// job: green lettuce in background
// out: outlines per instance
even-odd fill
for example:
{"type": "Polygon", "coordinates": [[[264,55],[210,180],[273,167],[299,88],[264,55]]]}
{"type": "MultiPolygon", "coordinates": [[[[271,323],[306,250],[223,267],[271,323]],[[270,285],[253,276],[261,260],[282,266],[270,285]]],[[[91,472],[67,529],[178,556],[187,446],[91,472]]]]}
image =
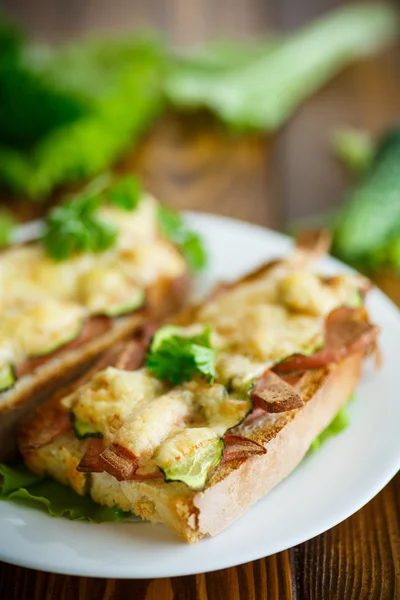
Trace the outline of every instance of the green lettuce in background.
{"type": "Polygon", "coordinates": [[[17,194],[34,199],[44,199],[58,186],[89,178],[116,163],[169,105],[178,110],[206,107],[233,130],[256,129],[270,133],[276,131],[303,101],[346,65],[359,57],[373,53],[394,40],[398,31],[397,13],[385,4],[362,4],[338,9],[299,31],[280,38],[269,38],[252,43],[220,41],[196,51],[178,54],[155,36],[122,36],[116,39],[83,40],[61,48],[38,47],[30,44],[17,28],[0,17],[0,185],[17,194]]]}
{"type": "Polygon", "coordinates": [[[392,9],[386,5],[370,3],[344,7],[330,13],[281,40],[276,40],[266,45],[264,51],[254,55],[252,60],[213,70],[193,69],[190,64],[173,70],[165,82],[166,94],[173,104],[182,108],[206,107],[217,114],[222,120],[235,129],[252,129],[273,132],[282,126],[300,104],[348,64],[356,59],[375,52],[398,35],[398,21],[392,9]]]}
{"type": "MultiPolygon", "coordinates": [[[[161,43],[153,38],[129,38],[123,39],[85,42],[59,50],[26,48],[20,51],[19,72],[29,73],[32,81],[23,83],[24,92],[20,95],[10,82],[11,75],[15,76],[17,69],[3,77],[3,86],[9,89],[9,104],[18,107],[18,114],[41,115],[43,104],[53,106],[53,113],[47,110],[48,117],[47,130],[28,131],[24,140],[18,129],[21,117],[15,118],[13,130],[10,123],[8,135],[0,137],[0,182],[13,191],[35,199],[43,198],[59,185],[89,178],[110,166],[132,145],[161,111],[163,102],[160,85],[165,58],[161,43]],[[64,106],[70,101],[69,110],[64,106]],[[29,110],[24,105],[29,102],[29,110]]],[[[2,83],[0,70],[0,92],[2,83]]]]}

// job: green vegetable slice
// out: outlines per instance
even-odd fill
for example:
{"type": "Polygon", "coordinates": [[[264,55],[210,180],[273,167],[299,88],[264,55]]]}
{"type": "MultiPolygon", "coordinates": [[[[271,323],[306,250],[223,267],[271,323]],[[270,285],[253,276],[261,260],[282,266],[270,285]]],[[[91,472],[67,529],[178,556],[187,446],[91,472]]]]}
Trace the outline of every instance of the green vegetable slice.
{"type": "Polygon", "coordinates": [[[400,157],[400,128],[394,128],[384,135],[380,141],[372,163],[359,182],[348,194],[335,222],[333,251],[336,256],[362,269],[375,269],[385,266],[400,271],[400,186],[398,174],[398,168],[400,157]]]}
{"type": "Polygon", "coordinates": [[[223,386],[219,384],[204,387],[200,392],[198,398],[198,402],[201,407],[204,416],[209,427],[222,436],[230,429],[237,426],[244,421],[254,408],[252,399],[250,395],[252,384],[248,382],[242,392],[237,390],[231,393],[223,386]]]}
{"type": "Polygon", "coordinates": [[[17,378],[13,365],[7,364],[0,366],[0,393],[5,391],[11,388],[16,383],[17,378]]]}
{"type": "Polygon", "coordinates": [[[76,437],[81,440],[85,439],[89,437],[96,438],[102,438],[103,434],[96,429],[91,423],[78,419],[72,411],[70,414],[70,418],[76,437]]]}
{"type": "Polygon", "coordinates": [[[56,351],[60,349],[67,344],[78,338],[81,333],[84,326],[84,318],[80,317],[75,324],[62,334],[58,336],[57,342],[53,342],[43,346],[35,348],[35,351],[30,354],[29,358],[38,358],[46,356],[51,354],[56,351]]]}
{"type": "Polygon", "coordinates": [[[197,491],[203,489],[210,473],[221,461],[223,456],[224,444],[223,439],[216,437],[209,440],[205,445],[199,448],[194,447],[192,453],[180,460],[165,462],[159,459],[155,461],[162,471],[167,482],[178,481],[184,483],[191,489],[197,491]]]}
{"type": "Polygon", "coordinates": [[[117,303],[111,304],[104,310],[103,314],[109,317],[117,317],[134,311],[143,306],[146,296],[144,288],[136,288],[132,290],[130,298],[126,300],[117,303]]]}

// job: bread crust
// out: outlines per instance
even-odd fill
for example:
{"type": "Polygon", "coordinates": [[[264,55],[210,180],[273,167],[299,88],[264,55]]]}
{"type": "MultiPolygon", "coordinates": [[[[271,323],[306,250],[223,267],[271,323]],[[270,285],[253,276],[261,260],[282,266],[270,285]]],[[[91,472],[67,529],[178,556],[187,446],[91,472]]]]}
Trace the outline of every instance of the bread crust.
{"type": "Polygon", "coordinates": [[[25,451],[24,458],[28,467],[36,473],[47,474],[64,483],[69,484],[79,493],[89,492],[96,502],[110,506],[118,505],[154,523],[161,523],[174,530],[187,542],[194,543],[206,536],[214,536],[231,524],[264,495],[283,480],[301,462],[311,443],[328,425],[353,392],[360,376],[363,354],[359,353],[350,356],[341,362],[312,372],[302,393],[304,404],[301,408],[278,415],[269,416],[255,432],[254,438],[266,448],[266,454],[252,456],[221,464],[215,470],[204,491],[195,493],[181,483],[167,483],[163,480],[127,481],[119,482],[107,473],[77,473],[76,467],[86,448],[86,441],[78,442],[72,433],[68,433],[41,449],[25,451]]]}
{"type": "Polygon", "coordinates": [[[183,306],[190,292],[192,280],[190,273],[186,272],[176,279],[161,279],[148,289],[148,307],[131,315],[114,319],[110,329],[104,333],[75,348],[67,349],[65,353],[58,351],[56,356],[38,367],[32,373],[22,376],[11,389],[0,394],[0,461],[8,461],[13,459],[17,454],[16,433],[18,422],[33,409],[47,398],[59,386],[63,385],[84,371],[89,365],[93,359],[120,340],[125,338],[148,323],[161,321],[169,315],[183,306]]]}

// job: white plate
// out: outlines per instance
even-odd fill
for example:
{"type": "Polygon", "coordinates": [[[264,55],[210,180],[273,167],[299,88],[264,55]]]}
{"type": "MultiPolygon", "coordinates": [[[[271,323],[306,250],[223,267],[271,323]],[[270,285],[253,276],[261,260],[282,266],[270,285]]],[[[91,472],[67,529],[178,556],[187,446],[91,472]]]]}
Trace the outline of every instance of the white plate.
{"type": "MultiPolygon", "coordinates": [[[[177,576],[209,571],[244,563],[282,550],[302,542],[332,527],[355,512],[383,488],[400,467],[400,404],[397,393],[399,376],[400,323],[399,310],[381,293],[375,289],[370,295],[369,302],[372,318],[382,327],[381,344],[384,362],[381,370],[376,372],[368,365],[356,397],[350,408],[352,424],[345,432],[330,440],[316,453],[307,458],[289,477],[222,534],[213,539],[206,539],[193,546],[188,546],[165,528],[144,523],[122,523],[94,525],[53,518],[33,509],[24,508],[7,502],[0,502],[0,560],[49,571],[79,575],[102,577],[145,578],[177,576]]],[[[210,215],[190,214],[188,219],[204,237],[211,253],[211,268],[200,289],[222,278],[234,278],[264,261],[287,252],[291,243],[282,235],[248,224],[210,215]]],[[[322,265],[324,271],[336,272],[344,269],[338,262],[328,259],[322,265]]]]}

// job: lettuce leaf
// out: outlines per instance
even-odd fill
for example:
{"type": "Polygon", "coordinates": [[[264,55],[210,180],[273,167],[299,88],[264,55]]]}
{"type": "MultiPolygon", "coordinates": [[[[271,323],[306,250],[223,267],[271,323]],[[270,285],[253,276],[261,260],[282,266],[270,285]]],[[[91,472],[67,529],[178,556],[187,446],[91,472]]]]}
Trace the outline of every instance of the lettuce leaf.
{"type": "MultiPolygon", "coordinates": [[[[77,105],[83,107],[67,122],[59,123],[40,137],[26,150],[17,146],[5,145],[3,139],[0,148],[0,184],[15,192],[37,200],[44,198],[60,185],[89,178],[114,164],[148,127],[164,107],[161,84],[164,65],[166,59],[163,47],[157,39],[131,37],[103,41],[93,40],[57,50],[28,48],[25,56],[26,68],[38,80],[45,82],[48,87],[75,100],[77,105]]],[[[28,115],[36,114],[40,108],[32,101],[28,115]]]]}
{"type": "Polygon", "coordinates": [[[314,439],[309,448],[308,453],[311,453],[315,451],[320,448],[323,443],[331,437],[336,436],[349,426],[350,422],[346,407],[342,407],[339,411],[336,416],[330,424],[323,430],[321,434],[314,439]]]}
{"type": "Polygon", "coordinates": [[[46,512],[53,517],[64,517],[74,520],[84,520],[94,523],[121,521],[128,518],[132,519],[131,513],[125,512],[118,507],[109,508],[97,504],[88,496],[79,496],[72,488],[63,485],[51,479],[33,474],[23,465],[12,467],[0,464],[0,473],[2,480],[0,487],[0,500],[16,502],[24,506],[33,507],[46,512]]]}
{"type": "Polygon", "coordinates": [[[366,4],[341,7],[273,45],[269,45],[252,60],[244,63],[240,62],[233,68],[210,70],[183,68],[172,70],[165,83],[167,97],[178,108],[191,109],[204,107],[214,112],[233,129],[245,130],[250,129],[274,132],[288,119],[297,107],[343,68],[356,59],[371,54],[396,39],[398,30],[397,15],[391,7],[381,4],[366,4]]]}

